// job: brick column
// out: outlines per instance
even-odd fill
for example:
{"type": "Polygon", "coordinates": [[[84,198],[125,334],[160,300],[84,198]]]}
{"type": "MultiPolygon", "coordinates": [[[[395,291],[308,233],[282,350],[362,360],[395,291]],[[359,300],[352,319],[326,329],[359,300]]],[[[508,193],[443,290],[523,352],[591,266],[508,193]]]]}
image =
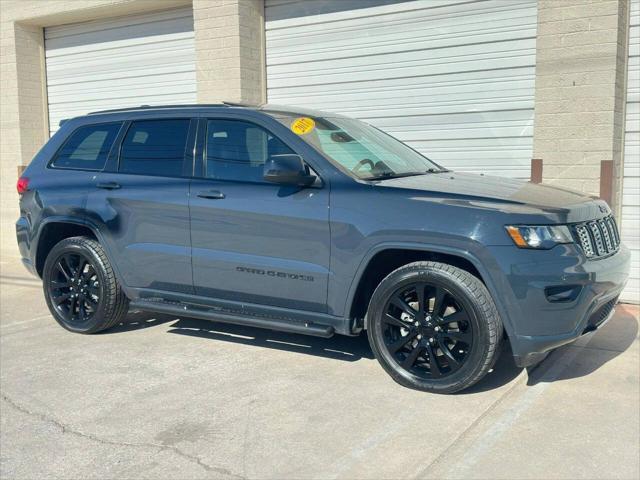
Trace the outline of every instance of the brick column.
{"type": "Polygon", "coordinates": [[[264,37],[263,0],[219,0],[215,2],[208,0],[193,0],[196,53],[198,103],[216,103],[224,100],[254,103],[264,103],[266,96],[264,57],[264,37]]]}
{"type": "Polygon", "coordinates": [[[543,182],[557,184],[593,195],[601,195],[600,181],[602,162],[613,162],[613,184],[610,189],[614,208],[618,208],[622,173],[622,145],[623,139],[629,5],[627,0],[605,0],[594,2],[587,0],[539,0],[535,95],[534,158],[543,160],[543,182]]]}
{"type": "Polygon", "coordinates": [[[0,68],[0,89],[2,93],[0,99],[0,129],[2,133],[0,141],[0,176],[2,180],[0,187],[0,228],[2,232],[0,248],[5,248],[14,242],[14,230],[12,225],[18,217],[18,196],[15,190],[15,185],[18,174],[18,166],[26,164],[35,154],[47,138],[46,104],[44,100],[43,37],[41,28],[17,23],[2,23],[2,47],[4,51],[0,68]]]}

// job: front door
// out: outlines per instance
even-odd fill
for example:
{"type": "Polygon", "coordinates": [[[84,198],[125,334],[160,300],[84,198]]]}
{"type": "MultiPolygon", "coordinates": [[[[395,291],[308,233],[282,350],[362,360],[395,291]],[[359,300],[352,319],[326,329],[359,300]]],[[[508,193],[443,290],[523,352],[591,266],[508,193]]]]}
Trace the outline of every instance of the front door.
{"type": "Polygon", "coordinates": [[[219,119],[207,119],[204,131],[203,178],[192,180],[190,193],[191,229],[193,275],[196,294],[220,299],[326,313],[326,303],[330,248],[328,188],[320,186],[301,188],[276,185],[263,181],[263,165],[270,154],[296,153],[280,139],[259,125],[241,120],[219,119]]]}

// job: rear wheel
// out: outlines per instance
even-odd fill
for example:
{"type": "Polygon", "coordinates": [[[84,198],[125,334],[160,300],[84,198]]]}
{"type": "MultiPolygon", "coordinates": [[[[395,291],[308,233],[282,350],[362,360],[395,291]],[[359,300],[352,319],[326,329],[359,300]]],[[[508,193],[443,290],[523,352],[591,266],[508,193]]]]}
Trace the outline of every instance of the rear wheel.
{"type": "Polygon", "coordinates": [[[101,245],[93,239],[82,237],[71,237],[63,240],[54,246],[46,259],[43,272],[43,287],[48,307],[58,323],[68,330],[78,333],[94,333],[112,327],[123,320],[128,310],[128,300],[122,291],[116,279],[111,265],[101,245]]]}
{"type": "Polygon", "coordinates": [[[434,262],[416,262],[397,269],[384,279],[375,291],[368,312],[368,337],[375,355],[383,367],[398,383],[411,388],[432,392],[450,393],[465,389],[477,382],[487,373],[496,360],[502,331],[502,325],[494,304],[486,288],[478,278],[465,271],[451,265],[434,262]]]}

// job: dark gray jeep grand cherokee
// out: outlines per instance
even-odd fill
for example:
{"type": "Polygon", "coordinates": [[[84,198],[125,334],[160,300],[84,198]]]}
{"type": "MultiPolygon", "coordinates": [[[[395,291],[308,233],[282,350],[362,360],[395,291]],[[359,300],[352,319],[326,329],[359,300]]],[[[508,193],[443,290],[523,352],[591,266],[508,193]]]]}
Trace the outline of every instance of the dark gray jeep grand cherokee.
{"type": "Polygon", "coordinates": [[[100,112],[67,121],[35,157],[18,182],[21,215],[17,223],[18,244],[26,267],[43,279],[44,295],[54,317],[66,330],[91,334],[119,323],[132,308],[328,337],[337,334],[357,335],[366,328],[371,348],[384,369],[401,385],[432,392],[454,392],[470,386],[483,377],[496,361],[501,341],[509,341],[518,366],[538,363],[549,351],[599,327],[610,315],[628,276],[629,252],[621,243],[616,225],[607,203],[572,192],[508,179],[450,172],[371,125],[338,115],[270,105],[254,108],[225,104],[139,108],[100,112]]]}

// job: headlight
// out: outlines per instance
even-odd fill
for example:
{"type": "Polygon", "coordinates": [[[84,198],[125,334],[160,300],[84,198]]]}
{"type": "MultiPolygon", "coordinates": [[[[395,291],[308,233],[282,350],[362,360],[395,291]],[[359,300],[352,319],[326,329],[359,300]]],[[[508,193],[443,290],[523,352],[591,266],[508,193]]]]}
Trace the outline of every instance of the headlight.
{"type": "Polygon", "coordinates": [[[549,249],[559,244],[573,243],[573,239],[570,231],[568,227],[564,225],[556,225],[554,226],[506,226],[507,232],[514,242],[519,248],[545,249],[549,249]]]}

